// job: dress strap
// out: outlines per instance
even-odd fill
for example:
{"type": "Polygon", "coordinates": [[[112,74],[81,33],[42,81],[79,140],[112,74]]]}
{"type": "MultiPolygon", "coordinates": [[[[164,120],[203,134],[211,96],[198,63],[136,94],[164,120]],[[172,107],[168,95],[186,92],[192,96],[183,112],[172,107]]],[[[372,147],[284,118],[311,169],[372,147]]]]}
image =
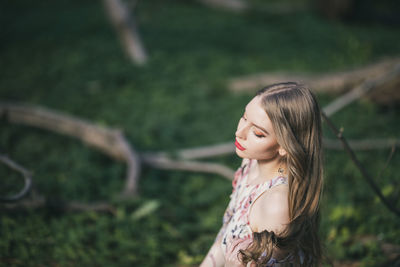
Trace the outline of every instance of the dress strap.
{"type": "Polygon", "coordinates": [[[283,184],[288,184],[288,180],[287,177],[281,176],[277,176],[279,177],[274,178],[269,181],[255,185],[252,186],[256,187],[251,191],[253,191],[251,195],[254,200],[253,202],[263,193],[268,190],[276,186],[283,184]]]}
{"type": "Polygon", "coordinates": [[[269,189],[275,186],[282,184],[288,184],[288,178],[283,176],[279,176],[269,181],[268,185],[268,189],[269,189]]]}

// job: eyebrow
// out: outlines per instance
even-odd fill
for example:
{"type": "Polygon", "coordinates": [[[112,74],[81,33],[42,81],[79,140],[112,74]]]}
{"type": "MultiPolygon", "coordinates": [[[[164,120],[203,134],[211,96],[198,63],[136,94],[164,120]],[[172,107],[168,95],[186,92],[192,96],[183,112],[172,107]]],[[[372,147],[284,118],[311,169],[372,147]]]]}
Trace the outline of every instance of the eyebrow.
{"type": "Polygon", "coordinates": [[[254,126],[260,129],[266,133],[269,134],[269,132],[265,129],[264,128],[253,123],[252,123],[254,126]]]}
{"type": "MultiPolygon", "coordinates": [[[[255,124],[252,122],[251,121],[252,125],[253,125],[258,128],[265,132],[265,133],[269,134],[269,132],[267,130],[260,126],[255,124]]],[[[246,113],[246,108],[244,113],[245,115],[246,113]]]]}

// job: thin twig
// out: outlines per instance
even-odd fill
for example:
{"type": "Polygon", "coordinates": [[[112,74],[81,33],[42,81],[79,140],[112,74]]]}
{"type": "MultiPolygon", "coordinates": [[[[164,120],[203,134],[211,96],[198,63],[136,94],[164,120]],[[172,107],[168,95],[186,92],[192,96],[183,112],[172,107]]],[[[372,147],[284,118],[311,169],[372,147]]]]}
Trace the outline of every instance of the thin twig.
{"type": "Polygon", "coordinates": [[[324,112],[322,112],[322,116],[324,120],[332,131],[334,132],[337,137],[341,142],[345,150],[359,171],[361,172],[362,176],[367,182],[382,202],[387,208],[395,214],[400,217],[400,211],[396,207],[392,206],[392,203],[387,200],[383,195],[381,191],[372,178],[365,169],[360,162],[356,156],[354,152],[350,147],[343,135],[343,134],[333,123],[324,112]]]}
{"type": "Polygon", "coordinates": [[[377,176],[379,181],[381,178],[383,173],[387,168],[394,155],[396,150],[396,146],[394,145],[393,145],[388,157],[384,166],[380,171],[378,175],[377,176]]]}
{"type": "Polygon", "coordinates": [[[0,162],[2,162],[9,167],[14,170],[20,173],[21,173],[24,178],[24,187],[17,193],[11,196],[5,197],[0,197],[0,201],[9,202],[17,201],[23,197],[28,193],[31,188],[32,184],[32,173],[20,165],[13,161],[8,157],[5,155],[0,155],[0,162]]]}

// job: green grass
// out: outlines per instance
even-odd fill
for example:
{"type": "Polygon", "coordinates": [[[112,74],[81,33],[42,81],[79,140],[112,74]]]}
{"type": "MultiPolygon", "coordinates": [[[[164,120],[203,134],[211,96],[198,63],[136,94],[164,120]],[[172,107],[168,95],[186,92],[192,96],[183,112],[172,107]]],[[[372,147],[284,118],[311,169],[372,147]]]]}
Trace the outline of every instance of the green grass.
{"type": "MultiPolygon", "coordinates": [[[[260,12],[239,15],[205,8],[196,4],[179,1],[140,1],[137,6],[137,20],[142,37],[150,57],[147,66],[137,67],[124,56],[115,33],[107,20],[100,1],[46,1],[34,2],[18,0],[0,3],[1,42],[0,47],[0,100],[40,105],[89,120],[100,125],[122,129],[133,146],[140,151],[174,150],[187,147],[205,145],[232,140],[238,119],[251,94],[232,94],[226,87],[226,79],[242,75],[272,71],[327,72],[362,66],[381,58],[400,55],[400,30],[379,25],[351,25],[326,21],[306,12],[285,16],[267,15],[260,12]]],[[[117,207],[116,216],[99,213],[64,213],[51,208],[0,213],[0,266],[74,266],[78,265],[113,266],[188,266],[198,264],[215,238],[231,190],[230,182],[218,176],[172,171],[163,171],[145,168],[140,179],[140,198],[129,201],[119,201],[116,197],[124,186],[125,166],[71,138],[20,125],[13,125],[1,120],[0,150],[33,172],[35,189],[53,201],[109,201],[117,207]],[[135,211],[147,203],[158,203],[154,212],[140,219],[134,216],[135,211]]],[[[322,234],[329,254],[334,259],[363,261],[364,266],[375,266],[385,261],[377,245],[352,242],[355,236],[374,235],[386,242],[399,244],[398,219],[382,206],[344,153],[326,151],[326,185],[323,206],[322,234]]],[[[398,137],[400,132],[398,120],[400,111],[397,107],[383,108],[363,99],[332,117],[348,138],[398,137]]],[[[357,153],[374,177],[382,170],[389,150],[357,153]]],[[[377,182],[389,193],[389,182],[399,171],[399,157],[396,153],[391,164],[377,182]]],[[[1,188],[1,194],[14,190],[13,181],[20,177],[0,164],[0,174],[6,186],[1,188]]],[[[235,169],[241,161],[233,155],[214,159],[235,169]]],[[[335,96],[319,95],[321,103],[326,105],[335,96]]],[[[326,130],[326,136],[333,136],[326,130]]]]}

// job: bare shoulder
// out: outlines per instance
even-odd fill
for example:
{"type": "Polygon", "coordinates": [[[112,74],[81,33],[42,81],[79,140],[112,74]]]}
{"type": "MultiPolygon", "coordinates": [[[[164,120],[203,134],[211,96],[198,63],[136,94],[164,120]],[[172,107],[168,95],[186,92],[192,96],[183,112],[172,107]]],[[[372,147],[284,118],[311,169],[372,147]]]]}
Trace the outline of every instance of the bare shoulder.
{"type": "Polygon", "coordinates": [[[249,217],[251,229],[257,232],[260,232],[265,230],[270,231],[274,231],[275,233],[279,233],[283,231],[285,227],[289,222],[288,192],[288,186],[284,185],[279,185],[268,190],[261,195],[254,203],[250,211],[249,217]]]}

